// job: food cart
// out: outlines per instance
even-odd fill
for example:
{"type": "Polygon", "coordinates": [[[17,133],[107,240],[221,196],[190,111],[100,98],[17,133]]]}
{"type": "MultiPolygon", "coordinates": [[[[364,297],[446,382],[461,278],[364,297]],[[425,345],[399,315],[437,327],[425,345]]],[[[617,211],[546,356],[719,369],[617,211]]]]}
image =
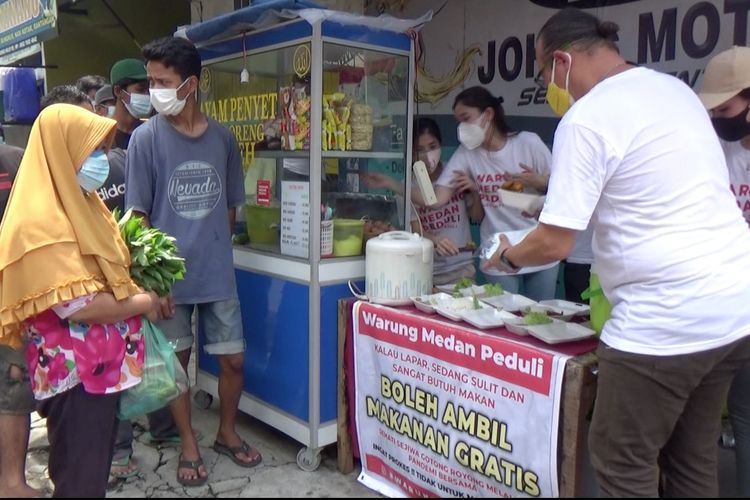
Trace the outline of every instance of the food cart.
{"type": "MultiPolygon", "coordinates": [[[[368,230],[402,229],[408,221],[409,212],[392,192],[368,189],[365,178],[368,172],[389,173],[410,190],[412,93],[414,73],[412,40],[402,32],[369,27],[352,20],[356,16],[315,10],[301,11],[312,16],[276,19],[272,26],[254,27],[266,6],[246,8],[187,28],[184,35],[196,42],[204,62],[199,86],[202,111],[231,129],[239,141],[246,177],[247,204],[239,217],[233,254],[246,343],[245,376],[240,409],[304,444],[297,457],[300,468],[314,471],[320,463],[320,448],[337,440],[337,300],[350,295],[349,280],[362,287],[365,271],[363,249],[368,230]]],[[[199,342],[196,403],[206,407],[218,392],[218,362],[201,351],[199,342]]]]}

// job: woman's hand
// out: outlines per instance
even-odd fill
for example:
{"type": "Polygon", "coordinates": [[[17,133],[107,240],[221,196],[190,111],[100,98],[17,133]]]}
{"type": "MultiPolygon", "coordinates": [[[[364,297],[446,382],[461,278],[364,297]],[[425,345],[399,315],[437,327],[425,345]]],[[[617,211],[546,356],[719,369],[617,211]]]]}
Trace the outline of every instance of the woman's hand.
{"type": "Polygon", "coordinates": [[[174,317],[176,308],[174,302],[173,296],[171,294],[165,297],[160,297],[161,319],[170,319],[174,317]]]}
{"type": "Polygon", "coordinates": [[[546,193],[549,181],[549,176],[536,173],[532,168],[520,162],[519,166],[524,170],[521,174],[516,174],[511,176],[509,180],[521,182],[526,187],[532,188],[541,193],[546,193]]]}
{"type": "Polygon", "coordinates": [[[151,303],[150,307],[144,314],[147,320],[151,322],[155,322],[161,319],[163,319],[162,314],[161,299],[154,291],[150,291],[145,293],[148,297],[151,303]]]}
{"type": "Polygon", "coordinates": [[[458,247],[448,238],[442,238],[434,240],[435,244],[436,253],[440,256],[453,256],[459,253],[458,247]]]}
{"type": "Polygon", "coordinates": [[[397,191],[399,186],[394,179],[387,175],[378,173],[369,173],[364,177],[364,181],[367,186],[373,188],[385,188],[397,191]]]}
{"type": "Polygon", "coordinates": [[[478,192],[478,188],[476,183],[472,177],[466,173],[458,171],[454,173],[453,183],[453,187],[456,191],[461,193],[466,192],[478,192]]]}

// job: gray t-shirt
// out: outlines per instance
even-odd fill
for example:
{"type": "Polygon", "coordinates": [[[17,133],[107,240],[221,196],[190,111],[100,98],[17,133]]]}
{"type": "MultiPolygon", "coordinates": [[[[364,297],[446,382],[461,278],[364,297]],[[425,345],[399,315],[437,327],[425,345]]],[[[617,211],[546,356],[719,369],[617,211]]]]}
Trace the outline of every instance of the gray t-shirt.
{"type": "Polygon", "coordinates": [[[180,253],[186,260],[186,279],[176,282],[173,293],[176,304],[187,304],[213,302],[237,297],[228,214],[230,208],[242,206],[245,199],[243,175],[240,152],[236,140],[229,130],[210,118],[207,129],[199,138],[190,138],[177,131],[164,116],[158,115],[134,131],[129,146],[126,162],[126,207],[145,213],[149,218],[152,225],[174,236],[180,253]]]}

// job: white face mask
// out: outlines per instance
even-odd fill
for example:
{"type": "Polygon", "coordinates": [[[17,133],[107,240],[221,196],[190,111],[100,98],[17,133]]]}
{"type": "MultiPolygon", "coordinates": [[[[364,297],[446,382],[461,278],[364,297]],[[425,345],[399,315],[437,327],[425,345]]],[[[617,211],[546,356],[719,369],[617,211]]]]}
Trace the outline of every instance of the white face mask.
{"type": "Polygon", "coordinates": [[[441,148],[437,148],[420,154],[420,156],[426,164],[429,173],[432,174],[436,170],[441,158],[441,148]]]}
{"type": "Polygon", "coordinates": [[[150,101],[157,113],[172,116],[180,114],[186,105],[187,96],[183,99],[179,99],[177,96],[177,92],[189,80],[185,80],[181,85],[174,89],[170,88],[162,89],[150,89],[150,101]]]}
{"type": "Polygon", "coordinates": [[[481,145],[484,141],[489,124],[481,125],[483,114],[474,123],[461,122],[458,127],[458,137],[461,144],[468,149],[471,150],[475,149],[481,145]]]}
{"type": "Polygon", "coordinates": [[[107,110],[107,115],[105,115],[109,118],[113,118],[115,114],[115,109],[116,109],[114,105],[110,105],[112,106],[106,106],[107,110]]]}
{"type": "Polygon", "coordinates": [[[123,103],[128,112],[135,118],[139,119],[148,118],[151,113],[151,104],[148,94],[129,93],[123,90],[123,92],[129,96],[129,103],[126,103],[123,99],[123,103]]]}

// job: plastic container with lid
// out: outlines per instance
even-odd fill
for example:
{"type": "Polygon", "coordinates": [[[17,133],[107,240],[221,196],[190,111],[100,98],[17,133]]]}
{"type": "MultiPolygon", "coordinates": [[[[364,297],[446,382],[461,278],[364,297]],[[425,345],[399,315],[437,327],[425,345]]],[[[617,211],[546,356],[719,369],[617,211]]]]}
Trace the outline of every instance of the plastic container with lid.
{"type": "Polygon", "coordinates": [[[271,244],[278,244],[281,218],[281,212],[280,207],[277,201],[272,200],[270,206],[258,205],[255,202],[255,197],[248,197],[248,202],[245,206],[245,214],[247,233],[250,243],[271,244]]]}
{"type": "Polygon", "coordinates": [[[333,255],[337,257],[354,256],[360,255],[362,252],[363,234],[365,221],[358,219],[333,219],[334,228],[333,233],[333,255]]]}

